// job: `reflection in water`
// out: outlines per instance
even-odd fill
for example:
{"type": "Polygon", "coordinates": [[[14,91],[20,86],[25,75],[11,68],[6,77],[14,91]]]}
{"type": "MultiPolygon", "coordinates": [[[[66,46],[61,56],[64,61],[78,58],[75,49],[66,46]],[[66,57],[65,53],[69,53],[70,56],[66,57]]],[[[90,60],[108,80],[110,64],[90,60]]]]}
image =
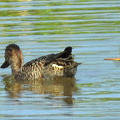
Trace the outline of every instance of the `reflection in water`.
{"type": "MultiPolygon", "coordinates": [[[[22,97],[20,96],[23,91],[25,91],[25,90],[34,92],[36,94],[49,94],[56,99],[61,99],[65,101],[65,102],[69,104],[73,104],[73,101],[72,92],[77,91],[77,86],[76,88],[75,83],[76,79],[74,78],[57,78],[52,80],[44,79],[35,80],[27,81],[28,80],[21,81],[17,81],[12,77],[14,76],[8,76],[4,77],[5,90],[7,91],[10,98],[22,97]]],[[[52,97],[46,97],[49,99],[52,97]]]]}

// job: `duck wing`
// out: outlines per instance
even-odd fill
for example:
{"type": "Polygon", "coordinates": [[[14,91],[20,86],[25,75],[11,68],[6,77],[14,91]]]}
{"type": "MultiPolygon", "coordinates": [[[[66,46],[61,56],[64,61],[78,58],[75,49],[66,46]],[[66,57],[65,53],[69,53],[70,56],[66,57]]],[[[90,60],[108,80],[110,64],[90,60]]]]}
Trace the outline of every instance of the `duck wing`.
{"type": "Polygon", "coordinates": [[[71,52],[72,54],[72,47],[70,46],[68,47],[66,47],[63,52],[57,53],[59,54],[54,54],[51,59],[46,60],[45,65],[46,66],[52,62],[59,58],[65,59],[68,58],[66,59],[70,58],[68,59],[73,59],[71,52]]]}

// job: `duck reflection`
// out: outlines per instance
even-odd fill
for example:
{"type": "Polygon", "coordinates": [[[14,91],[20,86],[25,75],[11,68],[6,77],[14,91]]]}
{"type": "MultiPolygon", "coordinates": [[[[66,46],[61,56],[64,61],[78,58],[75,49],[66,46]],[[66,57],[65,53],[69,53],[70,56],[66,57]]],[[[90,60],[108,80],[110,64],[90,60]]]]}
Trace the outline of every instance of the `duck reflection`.
{"type": "Polygon", "coordinates": [[[72,93],[77,91],[77,88],[75,84],[76,80],[75,78],[56,78],[51,80],[47,79],[42,79],[32,80],[28,81],[28,80],[21,81],[15,80],[13,76],[8,76],[4,77],[5,90],[7,91],[10,98],[15,98],[22,97],[22,92],[26,90],[29,91],[30,91],[36,94],[49,94],[50,96],[46,98],[51,99],[51,95],[52,97],[52,98],[56,99],[60,99],[64,101],[68,104],[73,104],[73,100],[74,100],[72,96],[72,93]]]}

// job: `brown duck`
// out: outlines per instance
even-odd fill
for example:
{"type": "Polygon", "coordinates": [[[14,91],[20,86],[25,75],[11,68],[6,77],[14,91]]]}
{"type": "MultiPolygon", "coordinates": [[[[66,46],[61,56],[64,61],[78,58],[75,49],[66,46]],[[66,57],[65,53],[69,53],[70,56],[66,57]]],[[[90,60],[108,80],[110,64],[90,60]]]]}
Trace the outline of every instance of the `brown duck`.
{"type": "Polygon", "coordinates": [[[45,56],[40,57],[36,59],[34,59],[29,62],[27,62],[24,66],[23,63],[23,55],[21,50],[19,46],[15,44],[10,44],[6,47],[5,52],[5,62],[2,64],[1,68],[5,68],[9,66],[10,64],[12,71],[13,75],[15,75],[15,78],[18,80],[22,80],[37,79],[44,78],[65,77],[74,77],[76,73],[77,69],[77,66],[82,63],[79,63],[75,62],[72,53],[72,47],[66,47],[64,51],[56,54],[49,54],[45,56]]]}

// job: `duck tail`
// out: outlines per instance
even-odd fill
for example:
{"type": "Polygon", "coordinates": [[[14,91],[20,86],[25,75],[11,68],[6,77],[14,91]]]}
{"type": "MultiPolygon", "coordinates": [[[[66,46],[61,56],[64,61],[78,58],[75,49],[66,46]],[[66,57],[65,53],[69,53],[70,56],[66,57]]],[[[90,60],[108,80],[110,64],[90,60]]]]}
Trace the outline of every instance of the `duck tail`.
{"type": "Polygon", "coordinates": [[[69,68],[67,69],[72,69],[77,67],[79,65],[83,63],[79,63],[75,62],[71,65],[66,66],[69,68]]]}

